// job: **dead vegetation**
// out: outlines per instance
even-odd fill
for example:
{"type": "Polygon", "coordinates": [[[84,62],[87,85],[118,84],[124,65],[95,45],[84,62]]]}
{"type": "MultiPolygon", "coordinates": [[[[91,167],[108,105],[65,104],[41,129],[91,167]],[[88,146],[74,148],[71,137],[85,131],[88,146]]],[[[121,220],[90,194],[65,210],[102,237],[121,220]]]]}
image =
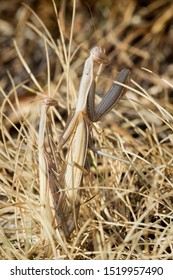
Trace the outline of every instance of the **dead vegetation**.
{"type": "Polygon", "coordinates": [[[74,2],[55,1],[59,12],[58,19],[50,1],[24,1],[28,6],[22,5],[20,1],[15,0],[13,5],[9,5],[9,1],[1,1],[0,34],[1,51],[0,70],[0,177],[0,259],[169,259],[173,259],[173,158],[172,154],[173,136],[173,90],[173,66],[172,51],[173,29],[172,15],[173,3],[167,0],[143,1],[89,1],[95,24],[95,30],[88,6],[81,1],[77,1],[74,15],[74,2]],[[125,67],[131,69],[131,80],[130,87],[124,99],[100,123],[96,124],[93,136],[95,146],[131,161],[129,166],[113,159],[94,155],[91,151],[88,151],[87,171],[83,179],[78,227],[68,242],[59,234],[55,233],[45,222],[40,213],[38,162],[38,151],[37,147],[41,100],[49,95],[57,100],[59,105],[50,112],[50,120],[52,125],[53,139],[56,146],[70,110],[75,107],[78,89],[84,62],[91,48],[96,45],[104,47],[110,60],[110,65],[104,67],[98,79],[97,102],[115,78],[117,72],[125,67]],[[47,239],[42,236],[42,227],[47,233],[47,239]]]}

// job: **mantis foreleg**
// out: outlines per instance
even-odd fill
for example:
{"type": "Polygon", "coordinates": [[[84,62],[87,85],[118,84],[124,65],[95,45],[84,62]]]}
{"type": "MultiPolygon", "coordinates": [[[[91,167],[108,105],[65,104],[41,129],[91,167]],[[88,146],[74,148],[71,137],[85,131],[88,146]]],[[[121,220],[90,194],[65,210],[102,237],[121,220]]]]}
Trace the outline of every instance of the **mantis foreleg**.
{"type": "MultiPolygon", "coordinates": [[[[88,106],[88,115],[90,119],[92,122],[96,122],[103,116],[109,112],[115,105],[118,101],[124,94],[126,90],[123,86],[115,83],[112,86],[103,98],[97,107],[96,109],[95,106],[95,82],[93,81],[92,85],[88,94],[87,104],[88,106]]],[[[127,83],[128,79],[129,79],[130,71],[127,69],[123,69],[118,75],[116,79],[117,82],[120,83],[127,83]]]]}

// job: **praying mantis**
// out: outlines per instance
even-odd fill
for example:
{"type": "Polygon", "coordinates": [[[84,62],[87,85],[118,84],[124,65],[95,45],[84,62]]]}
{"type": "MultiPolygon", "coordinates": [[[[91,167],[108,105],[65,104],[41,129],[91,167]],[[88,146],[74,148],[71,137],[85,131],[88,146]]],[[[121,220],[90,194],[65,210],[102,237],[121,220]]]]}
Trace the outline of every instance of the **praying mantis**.
{"type": "Polygon", "coordinates": [[[42,212],[42,216],[46,215],[47,213],[46,207],[49,207],[48,193],[50,193],[52,206],[54,213],[51,219],[55,222],[56,227],[60,226],[66,239],[68,239],[75,228],[77,228],[77,222],[80,205],[80,188],[87,155],[87,151],[90,146],[90,136],[91,124],[99,120],[113,108],[118,101],[124,94],[127,89],[122,85],[129,82],[130,71],[127,69],[123,69],[117,76],[117,83],[113,84],[96,108],[95,107],[95,79],[93,71],[95,63],[106,64],[109,62],[103,50],[99,47],[96,47],[91,50],[88,58],[86,59],[80,84],[76,108],[72,115],[71,114],[62,134],[56,148],[56,149],[59,154],[64,145],[69,142],[68,150],[64,160],[60,159],[61,164],[59,165],[52,147],[52,143],[49,142],[50,151],[48,153],[45,148],[44,137],[45,131],[47,126],[50,127],[46,122],[46,118],[45,117],[50,106],[54,106],[57,104],[56,100],[48,97],[43,101],[39,132],[38,148],[39,154],[39,166],[40,188],[40,199],[42,212]]]}

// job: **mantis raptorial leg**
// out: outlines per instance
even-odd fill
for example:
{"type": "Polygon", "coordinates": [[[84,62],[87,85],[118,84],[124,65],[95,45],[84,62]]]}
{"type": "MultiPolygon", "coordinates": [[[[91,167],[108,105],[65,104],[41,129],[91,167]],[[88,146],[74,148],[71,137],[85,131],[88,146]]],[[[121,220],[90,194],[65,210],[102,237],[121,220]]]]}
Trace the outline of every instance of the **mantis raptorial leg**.
{"type": "Polygon", "coordinates": [[[50,161],[50,157],[45,152],[44,155],[47,159],[47,166],[49,173],[49,183],[56,213],[56,217],[62,228],[67,239],[76,226],[79,211],[80,199],[79,192],[83,173],[82,168],[84,168],[89,141],[90,123],[98,121],[103,116],[110,111],[125,92],[125,89],[122,84],[128,82],[130,70],[125,69],[121,71],[117,78],[119,84],[114,84],[104,97],[96,109],[94,104],[95,90],[95,84],[93,70],[95,62],[104,64],[108,63],[108,60],[102,49],[97,47],[92,49],[88,58],[85,63],[82,77],[80,85],[76,108],[70,120],[68,120],[63,133],[57,146],[58,153],[69,139],[70,141],[67,154],[65,159],[64,166],[58,179],[56,175],[57,171],[57,167],[50,161]]]}
{"type": "MultiPolygon", "coordinates": [[[[88,112],[87,112],[89,117],[92,122],[96,122],[100,120],[103,116],[109,112],[121,98],[124,94],[126,90],[124,87],[119,84],[113,84],[112,86],[103,98],[95,110],[95,98],[94,100],[95,94],[95,81],[93,81],[90,90],[88,94],[87,105],[88,103],[88,112]]],[[[121,83],[127,83],[128,80],[130,75],[130,71],[128,69],[124,69],[117,75],[116,80],[116,82],[121,83]]]]}

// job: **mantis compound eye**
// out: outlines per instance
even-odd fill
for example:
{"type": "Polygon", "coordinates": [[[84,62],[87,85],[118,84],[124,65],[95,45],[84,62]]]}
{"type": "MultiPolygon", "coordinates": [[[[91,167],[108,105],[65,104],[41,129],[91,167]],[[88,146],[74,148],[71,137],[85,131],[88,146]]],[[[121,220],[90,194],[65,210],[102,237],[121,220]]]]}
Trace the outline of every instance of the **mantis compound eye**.
{"type": "Polygon", "coordinates": [[[100,47],[95,47],[91,49],[90,53],[93,58],[96,62],[104,64],[108,64],[109,62],[109,61],[105,53],[105,50],[100,47]]]}

